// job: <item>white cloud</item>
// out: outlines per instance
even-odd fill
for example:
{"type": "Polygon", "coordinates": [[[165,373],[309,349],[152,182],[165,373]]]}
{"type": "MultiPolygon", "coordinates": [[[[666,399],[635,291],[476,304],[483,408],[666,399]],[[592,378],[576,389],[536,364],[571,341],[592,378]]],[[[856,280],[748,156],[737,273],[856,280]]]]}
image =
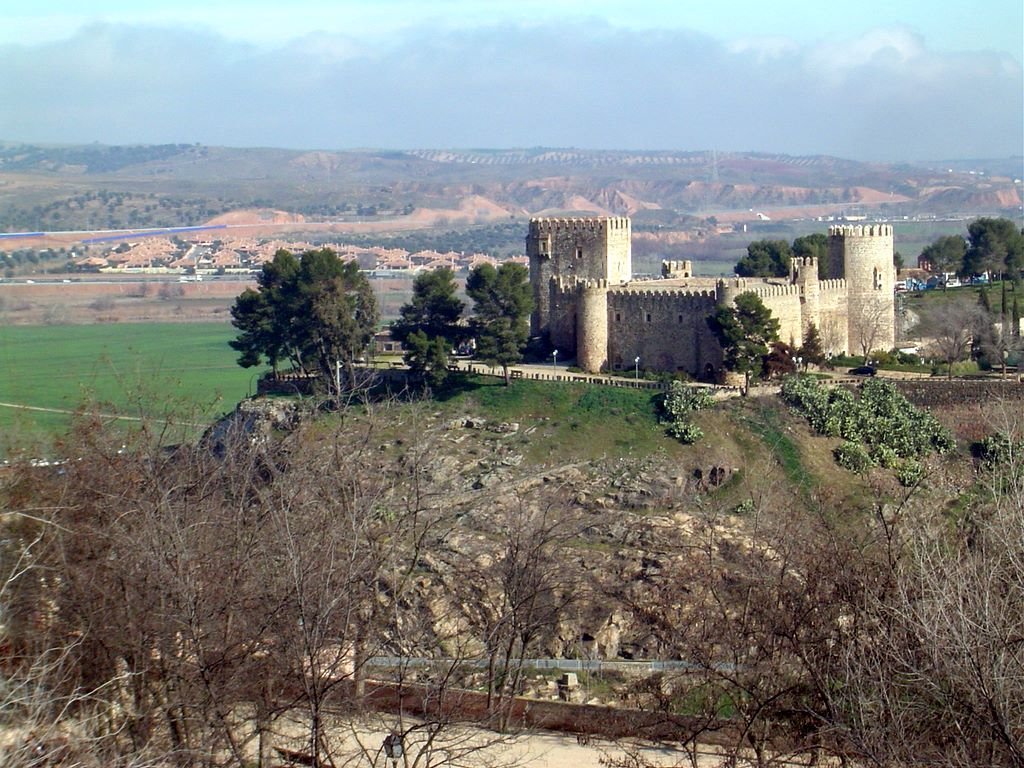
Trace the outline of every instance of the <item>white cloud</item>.
{"type": "Polygon", "coordinates": [[[568,146],[617,148],[748,149],[880,159],[1005,155],[1020,152],[1023,107],[1021,67],[1012,58],[985,53],[944,55],[929,51],[918,37],[901,30],[869,34],[825,47],[807,47],[785,39],[753,39],[731,46],[692,32],[636,33],[596,22],[570,36],[558,24],[509,25],[444,32],[432,27],[411,29],[386,47],[345,32],[314,34],[274,47],[238,43],[202,30],[96,25],[63,42],[29,46],[0,46],[0,100],[0,139],[31,141],[177,142],[310,148],[377,147],[568,146]],[[958,116],[969,102],[972,120],[958,116]]]}

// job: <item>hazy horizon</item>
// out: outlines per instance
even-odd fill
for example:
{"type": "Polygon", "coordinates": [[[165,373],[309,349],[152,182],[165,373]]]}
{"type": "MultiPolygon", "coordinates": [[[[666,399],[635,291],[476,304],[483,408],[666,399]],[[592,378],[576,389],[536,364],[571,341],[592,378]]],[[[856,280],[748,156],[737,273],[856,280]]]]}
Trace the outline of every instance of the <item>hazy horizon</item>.
{"type": "Polygon", "coordinates": [[[996,0],[983,9],[945,8],[916,0],[887,4],[873,0],[822,7],[803,1],[776,7],[734,0],[714,5],[641,1],[629,9],[603,0],[557,2],[438,0],[431,2],[298,0],[286,8],[260,0],[242,4],[158,0],[140,9],[122,0],[97,0],[84,10],[71,1],[46,0],[8,15],[0,35],[1,141],[68,144],[194,144],[310,150],[453,148],[561,148],[648,151],[707,151],[826,155],[860,161],[917,162],[1015,157],[1024,153],[1024,9],[1019,2],[996,0]]]}

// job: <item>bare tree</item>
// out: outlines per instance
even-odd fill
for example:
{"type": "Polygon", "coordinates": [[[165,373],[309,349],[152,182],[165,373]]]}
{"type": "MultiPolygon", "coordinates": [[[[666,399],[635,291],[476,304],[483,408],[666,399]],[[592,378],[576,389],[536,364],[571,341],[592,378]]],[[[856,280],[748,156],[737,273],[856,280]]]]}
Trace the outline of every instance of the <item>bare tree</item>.
{"type": "Polygon", "coordinates": [[[559,624],[570,604],[581,595],[558,556],[560,548],[577,530],[576,524],[560,505],[519,497],[497,515],[499,543],[493,551],[463,551],[451,553],[453,560],[450,588],[467,624],[481,641],[486,662],[487,709],[500,731],[509,728],[513,698],[522,692],[526,659],[538,650],[542,641],[559,624]]]}
{"type": "Polygon", "coordinates": [[[935,309],[923,320],[924,326],[923,333],[927,333],[933,338],[932,345],[936,355],[947,364],[947,377],[951,379],[954,364],[969,357],[974,338],[978,334],[980,326],[987,320],[980,308],[974,306],[952,305],[935,309]]]}
{"type": "Polygon", "coordinates": [[[892,304],[880,299],[868,299],[849,308],[849,328],[851,337],[849,341],[851,346],[856,345],[860,350],[863,357],[867,360],[872,352],[878,349],[878,343],[882,340],[885,330],[894,323],[892,304]]]}

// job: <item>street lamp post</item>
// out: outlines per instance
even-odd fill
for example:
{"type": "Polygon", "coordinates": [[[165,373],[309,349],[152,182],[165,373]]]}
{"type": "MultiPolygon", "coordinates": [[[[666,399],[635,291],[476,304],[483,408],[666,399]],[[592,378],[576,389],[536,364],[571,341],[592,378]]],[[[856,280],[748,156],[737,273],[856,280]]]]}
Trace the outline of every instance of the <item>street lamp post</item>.
{"type": "Polygon", "coordinates": [[[803,361],[803,359],[800,355],[795,358],[796,368],[796,372],[798,375],[800,374],[803,361]]]}
{"type": "Polygon", "coordinates": [[[558,351],[557,349],[554,349],[552,355],[552,363],[553,375],[555,374],[557,361],[558,351]]]}
{"type": "Polygon", "coordinates": [[[392,765],[397,767],[399,761],[404,755],[404,750],[401,736],[393,732],[384,738],[383,749],[387,758],[392,761],[392,765]]]}
{"type": "Polygon", "coordinates": [[[1006,378],[1006,371],[1008,356],[1008,350],[1004,348],[1001,352],[1002,362],[1002,371],[1001,378],[1004,379],[1006,378]]]}
{"type": "Polygon", "coordinates": [[[637,356],[634,361],[635,365],[635,379],[638,380],[639,376],[639,366],[640,358],[641,357],[637,356]]]}

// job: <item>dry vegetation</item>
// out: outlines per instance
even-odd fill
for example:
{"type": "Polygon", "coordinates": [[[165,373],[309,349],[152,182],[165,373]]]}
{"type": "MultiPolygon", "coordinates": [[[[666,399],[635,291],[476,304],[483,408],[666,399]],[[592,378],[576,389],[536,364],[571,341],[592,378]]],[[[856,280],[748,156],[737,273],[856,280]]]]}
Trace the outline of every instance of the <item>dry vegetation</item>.
{"type": "MultiPolygon", "coordinates": [[[[709,741],[720,745],[725,763],[738,758],[762,766],[829,755],[863,765],[1024,765],[1024,670],[1020,661],[1024,586],[1024,481],[1020,414],[989,407],[989,430],[1012,438],[997,461],[973,463],[965,455],[931,463],[924,484],[904,490],[882,469],[860,479],[816,458],[832,447],[771,399],[700,414],[707,444],[593,458],[567,441],[574,428],[539,417],[514,429],[483,419],[468,426],[462,404],[358,404],[326,417],[283,418],[258,440],[228,431],[215,443],[173,448],[145,430],[125,447],[89,422],[68,438],[67,455],[90,457],[53,468],[16,466],[0,475],[2,521],[5,765],[272,765],[275,746],[300,751],[327,767],[365,758],[380,745],[350,737],[374,722],[403,733],[409,765],[483,765],[496,758],[482,747],[521,725],[515,695],[547,690],[524,661],[545,656],[683,660],[687,669],[611,680],[593,695],[621,710],[637,735],[657,735],[689,750],[709,741]],[[531,460],[536,441],[564,442],[566,454],[531,460]],[[429,666],[369,664],[379,656],[433,660],[429,666]],[[494,736],[467,740],[461,720],[485,724],[494,736]]],[[[568,726],[581,732],[606,727],[581,715],[568,726]]]]}

